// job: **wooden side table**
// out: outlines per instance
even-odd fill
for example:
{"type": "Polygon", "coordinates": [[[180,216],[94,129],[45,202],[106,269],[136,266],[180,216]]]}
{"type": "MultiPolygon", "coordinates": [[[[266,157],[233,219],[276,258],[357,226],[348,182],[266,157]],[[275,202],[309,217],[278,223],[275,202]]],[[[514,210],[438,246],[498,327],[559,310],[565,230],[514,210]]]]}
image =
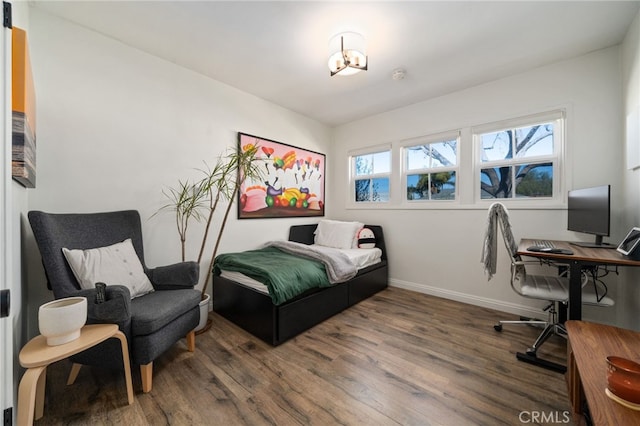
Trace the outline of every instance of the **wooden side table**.
{"type": "MultiPolygon", "coordinates": [[[[40,335],[29,341],[21,350],[19,356],[19,361],[22,366],[28,369],[20,380],[18,402],[18,414],[17,421],[19,425],[29,425],[33,424],[35,412],[35,420],[40,419],[44,412],[44,398],[46,378],[46,369],[48,365],[83,351],[100,343],[112,337],[119,339],[121,343],[127,391],[128,403],[133,404],[133,392],[128,347],[125,335],[119,331],[118,326],[114,324],[96,324],[83,326],[79,339],[57,346],[48,346],[45,337],[40,335]]],[[[75,364],[71,372],[75,379],[78,372],[78,368],[75,364]]]]}
{"type": "Polygon", "coordinates": [[[588,405],[593,425],[597,426],[620,425],[630,426],[635,425],[640,426],[640,411],[636,411],[621,405],[608,397],[605,392],[607,385],[607,364],[606,357],[610,355],[619,356],[636,361],[640,359],[640,333],[634,331],[606,325],[572,320],[565,323],[568,336],[568,369],[567,374],[569,397],[574,413],[574,419],[582,422],[582,404],[585,399],[588,405]]]}

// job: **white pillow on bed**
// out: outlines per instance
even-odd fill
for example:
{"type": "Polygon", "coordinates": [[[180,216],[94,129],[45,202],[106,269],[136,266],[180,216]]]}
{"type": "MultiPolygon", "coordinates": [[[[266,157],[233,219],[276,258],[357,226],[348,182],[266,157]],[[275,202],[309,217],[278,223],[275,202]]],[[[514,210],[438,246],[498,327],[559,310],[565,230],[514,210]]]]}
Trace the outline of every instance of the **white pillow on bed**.
{"type": "Polygon", "coordinates": [[[315,234],[315,244],[330,247],[342,249],[350,249],[357,246],[357,234],[364,224],[360,222],[352,222],[329,220],[321,220],[318,224],[315,234]]]}

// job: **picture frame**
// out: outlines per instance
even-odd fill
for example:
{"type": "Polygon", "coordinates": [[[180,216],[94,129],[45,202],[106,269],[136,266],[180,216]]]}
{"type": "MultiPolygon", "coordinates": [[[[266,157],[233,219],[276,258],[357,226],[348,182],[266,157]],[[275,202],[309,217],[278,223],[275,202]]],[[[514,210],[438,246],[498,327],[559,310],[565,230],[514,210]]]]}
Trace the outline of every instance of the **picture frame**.
{"type": "Polygon", "coordinates": [[[309,217],[325,216],[325,184],[326,156],[321,153],[245,133],[238,132],[238,150],[247,150],[253,146],[257,148],[256,161],[263,163],[258,167],[264,167],[263,179],[259,182],[247,180],[241,184],[238,194],[238,219],[309,217]]]}
{"type": "Polygon", "coordinates": [[[27,188],[35,188],[36,184],[36,127],[35,92],[30,61],[26,32],[15,26],[12,30],[12,178],[27,188]]]}

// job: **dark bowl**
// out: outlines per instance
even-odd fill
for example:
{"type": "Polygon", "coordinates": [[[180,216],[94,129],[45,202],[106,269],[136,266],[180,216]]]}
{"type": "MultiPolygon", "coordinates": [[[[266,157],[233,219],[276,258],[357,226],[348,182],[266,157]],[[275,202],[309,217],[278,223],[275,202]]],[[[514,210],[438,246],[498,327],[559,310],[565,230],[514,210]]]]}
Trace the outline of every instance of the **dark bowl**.
{"type": "Polygon", "coordinates": [[[614,356],[610,356],[606,358],[608,363],[607,374],[607,378],[608,388],[610,392],[626,401],[636,404],[640,404],[640,364],[636,362],[620,357],[614,356]]]}

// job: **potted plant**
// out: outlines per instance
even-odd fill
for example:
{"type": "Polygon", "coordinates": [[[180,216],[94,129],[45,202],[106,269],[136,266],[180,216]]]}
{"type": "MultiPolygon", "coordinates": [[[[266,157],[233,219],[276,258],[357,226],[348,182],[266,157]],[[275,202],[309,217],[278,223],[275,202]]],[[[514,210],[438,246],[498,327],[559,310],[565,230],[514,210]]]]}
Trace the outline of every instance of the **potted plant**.
{"type": "Polygon", "coordinates": [[[209,260],[207,272],[201,291],[201,321],[196,331],[204,332],[211,325],[207,321],[209,296],[206,291],[213,272],[213,265],[233,203],[237,196],[242,185],[246,179],[255,180],[261,180],[263,175],[262,170],[255,161],[258,147],[253,144],[243,150],[231,150],[225,155],[221,155],[217,160],[213,168],[208,167],[201,170],[203,176],[201,180],[195,182],[179,181],[177,186],[162,191],[169,202],[158,210],[168,209],[175,212],[176,226],[181,242],[181,253],[182,261],[186,261],[186,250],[187,232],[192,219],[198,222],[204,222],[204,227],[199,252],[196,260],[198,264],[205,260],[209,260]],[[212,228],[216,211],[226,203],[223,217],[217,229],[215,244],[210,256],[205,259],[207,243],[213,232],[212,228]]]}

